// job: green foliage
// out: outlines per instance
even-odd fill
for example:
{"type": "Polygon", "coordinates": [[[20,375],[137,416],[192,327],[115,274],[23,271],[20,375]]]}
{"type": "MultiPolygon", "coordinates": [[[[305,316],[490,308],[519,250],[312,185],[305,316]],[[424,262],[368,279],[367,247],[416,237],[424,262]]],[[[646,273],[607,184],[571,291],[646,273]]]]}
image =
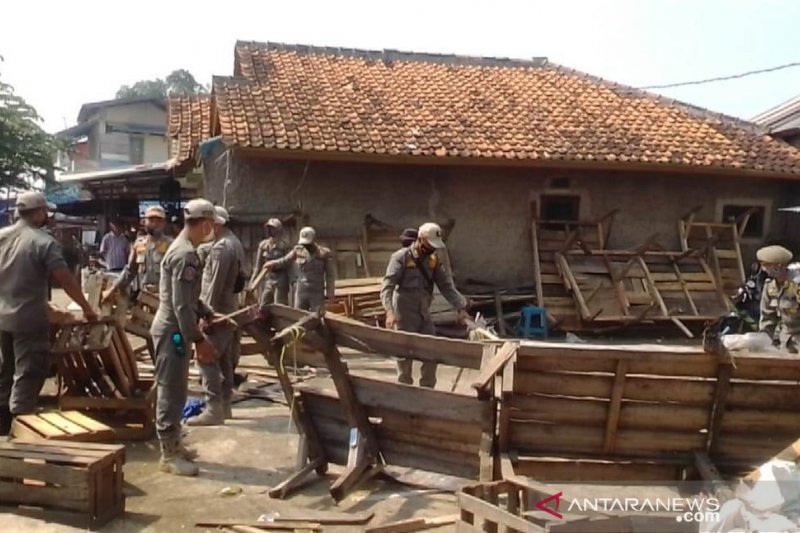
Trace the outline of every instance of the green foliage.
{"type": "Polygon", "coordinates": [[[152,97],[165,99],[169,96],[182,96],[207,93],[207,89],[201,84],[197,82],[193,75],[188,71],[184,69],[179,69],[172,72],[164,79],[159,78],[151,80],[142,80],[130,85],[122,85],[115,95],[117,99],[137,97],[152,97]]]}
{"type": "Polygon", "coordinates": [[[29,188],[33,185],[40,185],[39,180],[49,183],[54,182],[54,162],[56,153],[63,148],[63,143],[44,131],[40,125],[41,119],[34,108],[21,97],[16,95],[12,86],[0,80],[0,188],[29,188]]]}

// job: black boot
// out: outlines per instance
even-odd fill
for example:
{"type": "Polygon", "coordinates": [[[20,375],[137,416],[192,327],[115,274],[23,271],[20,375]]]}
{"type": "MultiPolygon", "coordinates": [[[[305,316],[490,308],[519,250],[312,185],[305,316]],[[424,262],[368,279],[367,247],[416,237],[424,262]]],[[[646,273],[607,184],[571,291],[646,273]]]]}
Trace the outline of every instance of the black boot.
{"type": "Polygon", "coordinates": [[[13,417],[8,407],[3,407],[5,408],[0,408],[0,436],[6,436],[10,433],[13,417]]]}

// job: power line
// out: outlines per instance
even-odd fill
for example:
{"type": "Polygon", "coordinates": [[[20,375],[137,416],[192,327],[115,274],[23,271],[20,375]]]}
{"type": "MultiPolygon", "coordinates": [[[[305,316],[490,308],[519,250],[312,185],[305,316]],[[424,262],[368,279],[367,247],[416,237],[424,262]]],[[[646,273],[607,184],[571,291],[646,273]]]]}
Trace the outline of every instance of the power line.
{"type": "Polygon", "coordinates": [[[640,87],[643,89],[660,89],[692,85],[697,85],[721,81],[725,81],[742,78],[749,76],[771,72],[800,66],[800,62],[794,62],[764,69],[749,71],[734,75],[711,78],[693,81],[659,85],[655,85],[640,87]]]}

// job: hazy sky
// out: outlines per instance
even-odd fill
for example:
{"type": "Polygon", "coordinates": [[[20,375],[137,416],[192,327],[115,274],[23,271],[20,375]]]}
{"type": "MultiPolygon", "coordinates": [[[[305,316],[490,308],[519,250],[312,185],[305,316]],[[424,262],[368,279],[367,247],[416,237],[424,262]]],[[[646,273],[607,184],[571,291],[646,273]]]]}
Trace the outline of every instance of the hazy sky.
{"type": "MultiPolygon", "coordinates": [[[[44,116],[46,129],[56,131],[74,123],[81,103],[112,98],[120,85],[146,78],[163,77],[175,68],[187,68],[203,83],[209,83],[213,74],[231,75],[233,67],[233,46],[237,39],[377,49],[387,48],[413,51],[524,58],[546,55],[551,61],[621,83],[639,86],[685,81],[725,75],[800,61],[800,0],[697,0],[579,1],[561,0],[516,2],[496,0],[485,2],[431,0],[377,1],[255,1],[229,0],[218,2],[159,0],[112,1],[4,0],[2,9],[3,27],[0,33],[0,79],[12,84],[44,116]]],[[[669,96],[746,119],[800,93],[800,67],[739,80],[660,91],[669,96]]]]}

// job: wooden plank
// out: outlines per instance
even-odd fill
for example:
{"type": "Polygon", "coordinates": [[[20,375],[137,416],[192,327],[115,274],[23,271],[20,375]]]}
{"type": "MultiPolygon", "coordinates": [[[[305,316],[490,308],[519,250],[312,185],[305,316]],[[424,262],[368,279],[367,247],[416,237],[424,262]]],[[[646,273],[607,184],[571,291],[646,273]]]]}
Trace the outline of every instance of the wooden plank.
{"type": "Polygon", "coordinates": [[[47,421],[34,414],[35,415],[23,415],[18,418],[20,422],[32,428],[46,439],[54,439],[63,438],[69,436],[67,432],[47,421]]]}
{"type": "Polygon", "coordinates": [[[0,481],[0,503],[7,504],[41,505],[50,508],[80,511],[89,511],[88,486],[74,486],[64,487],[27,485],[19,483],[0,481]]]}
{"type": "Polygon", "coordinates": [[[69,487],[87,483],[87,469],[72,466],[49,463],[38,463],[17,458],[0,457],[0,470],[5,478],[11,478],[32,480],[69,487]]]}
{"type": "Polygon", "coordinates": [[[404,533],[418,531],[450,525],[455,523],[460,515],[450,515],[446,516],[412,518],[369,527],[364,530],[367,533],[404,533]]]}
{"type": "Polygon", "coordinates": [[[456,393],[423,388],[358,376],[350,376],[359,402],[367,406],[394,409],[402,408],[407,413],[418,415],[429,415],[436,412],[438,417],[455,421],[480,424],[489,408],[485,402],[456,393]]]}
{"type": "Polygon", "coordinates": [[[473,388],[479,391],[484,390],[490,385],[508,362],[515,356],[517,347],[516,343],[506,342],[496,354],[483,367],[480,374],[472,385],[473,388]]]}
{"type": "Polygon", "coordinates": [[[60,413],[46,412],[38,414],[41,418],[63,431],[70,436],[78,435],[87,433],[87,430],[83,427],[71,421],[60,413]]]}
{"type": "MultiPolygon", "coordinates": [[[[334,333],[337,345],[365,352],[434,362],[459,367],[479,369],[482,358],[482,343],[472,342],[403,332],[370,326],[342,316],[332,315],[326,317],[326,323],[334,333]]],[[[278,330],[285,327],[309,315],[306,312],[274,304],[269,307],[269,314],[278,330]]]]}
{"type": "Polygon", "coordinates": [[[655,462],[617,461],[582,459],[576,460],[553,458],[521,457],[516,462],[515,471],[520,475],[535,477],[539,481],[555,482],[576,481],[610,483],[616,481],[639,481],[651,483],[655,480],[672,480],[677,478],[682,466],[655,462]]]}
{"type": "Polygon", "coordinates": [[[477,517],[508,527],[516,531],[522,532],[539,533],[547,530],[537,525],[522,518],[513,515],[489,503],[460,491],[457,495],[457,500],[459,508],[472,514],[477,517]]]}
{"type": "Polygon", "coordinates": [[[565,257],[560,253],[556,253],[555,256],[556,261],[560,268],[562,276],[565,276],[580,310],[580,312],[584,320],[589,320],[592,316],[582,294],[578,283],[575,278],[565,257]]]}
{"type": "Polygon", "coordinates": [[[617,367],[611,393],[611,397],[608,409],[603,448],[605,453],[613,452],[620,413],[621,403],[625,381],[627,368],[627,362],[624,360],[618,360],[617,367]]]}
{"type": "Polygon", "coordinates": [[[726,409],[726,404],[728,395],[730,388],[730,380],[733,370],[732,364],[721,364],[719,368],[719,372],[712,405],[710,412],[710,416],[708,428],[708,437],[706,443],[706,452],[712,453],[716,452],[721,425],[726,409]]]}

